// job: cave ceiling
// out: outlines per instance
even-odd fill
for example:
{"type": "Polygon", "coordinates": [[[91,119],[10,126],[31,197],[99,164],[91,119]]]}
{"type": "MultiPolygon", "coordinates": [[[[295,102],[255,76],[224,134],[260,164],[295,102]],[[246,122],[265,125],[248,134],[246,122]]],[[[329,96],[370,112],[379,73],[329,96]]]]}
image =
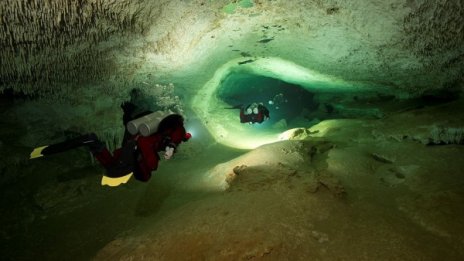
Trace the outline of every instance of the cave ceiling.
{"type": "Polygon", "coordinates": [[[321,73],[334,76],[361,86],[372,86],[405,90],[411,92],[462,85],[464,70],[464,6],[461,0],[434,1],[430,0],[349,1],[291,0],[264,1],[166,0],[117,0],[2,0],[0,6],[0,90],[9,89],[44,96],[61,93],[71,96],[69,90],[91,86],[109,94],[116,94],[139,82],[188,82],[192,89],[199,88],[214,74],[215,69],[233,59],[242,58],[245,62],[264,57],[277,57],[321,73]]]}

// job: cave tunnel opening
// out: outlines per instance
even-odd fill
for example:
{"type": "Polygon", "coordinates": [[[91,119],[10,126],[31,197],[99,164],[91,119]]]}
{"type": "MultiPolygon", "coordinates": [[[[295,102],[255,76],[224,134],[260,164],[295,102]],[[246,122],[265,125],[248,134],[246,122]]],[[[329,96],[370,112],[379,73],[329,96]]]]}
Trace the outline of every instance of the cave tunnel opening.
{"type": "MultiPolygon", "coordinates": [[[[279,79],[249,73],[239,72],[231,72],[221,82],[216,95],[220,99],[233,108],[254,103],[261,103],[270,111],[270,119],[262,124],[263,127],[274,128],[282,127],[283,128],[295,127],[293,123],[297,123],[298,119],[302,119],[305,112],[316,110],[320,105],[315,99],[315,94],[298,85],[286,82],[279,79]]],[[[239,114],[237,110],[237,119],[239,114]]]]}
{"type": "Polygon", "coordinates": [[[435,93],[412,97],[402,96],[400,91],[396,92],[387,90],[357,89],[350,85],[326,86],[324,81],[304,82],[300,80],[300,84],[296,84],[274,75],[270,76],[256,73],[252,70],[229,70],[208,89],[213,91],[202,93],[195,102],[201,106],[206,106],[204,121],[216,140],[221,143],[234,148],[249,149],[281,140],[289,130],[297,128],[309,128],[323,121],[333,119],[382,119],[395,112],[437,105],[453,101],[457,95],[446,93],[435,93]],[[270,119],[262,123],[248,124],[241,123],[239,109],[252,103],[262,103],[270,111],[270,119]],[[213,97],[212,101],[208,96],[213,97]]]}

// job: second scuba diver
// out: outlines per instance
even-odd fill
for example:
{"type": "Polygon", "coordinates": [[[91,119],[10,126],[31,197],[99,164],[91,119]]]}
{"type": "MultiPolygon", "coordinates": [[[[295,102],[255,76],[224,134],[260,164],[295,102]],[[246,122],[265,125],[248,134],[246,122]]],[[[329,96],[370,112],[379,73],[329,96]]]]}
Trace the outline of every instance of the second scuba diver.
{"type": "Polygon", "coordinates": [[[253,103],[245,107],[241,107],[240,110],[240,122],[243,123],[247,123],[251,124],[258,123],[262,124],[261,123],[270,118],[269,114],[269,110],[261,103],[253,103]]]}

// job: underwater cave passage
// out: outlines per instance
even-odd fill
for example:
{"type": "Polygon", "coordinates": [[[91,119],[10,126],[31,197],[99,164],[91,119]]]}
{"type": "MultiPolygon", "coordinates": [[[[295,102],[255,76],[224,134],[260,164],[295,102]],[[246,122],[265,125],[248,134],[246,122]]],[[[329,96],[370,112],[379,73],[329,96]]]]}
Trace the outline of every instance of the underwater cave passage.
{"type": "MultiPolygon", "coordinates": [[[[232,108],[250,104],[254,102],[261,103],[269,109],[270,113],[270,119],[261,125],[265,128],[283,129],[295,127],[303,122],[308,122],[308,119],[303,116],[310,111],[317,109],[319,105],[314,99],[314,93],[308,91],[301,86],[285,82],[278,79],[248,73],[236,72],[232,72],[223,80],[217,91],[218,98],[225,102],[232,108]]],[[[237,121],[239,120],[237,111],[237,121]]]]}

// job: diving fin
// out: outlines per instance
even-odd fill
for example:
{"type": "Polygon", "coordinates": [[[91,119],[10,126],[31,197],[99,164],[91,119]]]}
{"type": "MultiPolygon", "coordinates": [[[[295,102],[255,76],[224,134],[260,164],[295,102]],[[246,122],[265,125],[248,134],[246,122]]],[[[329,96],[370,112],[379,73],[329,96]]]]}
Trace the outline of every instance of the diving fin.
{"type": "Polygon", "coordinates": [[[102,176],[101,183],[102,186],[106,185],[111,187],[115,187],[120,185],[123,184],[127,183],[132,176],[133,174],[133,172],[121,177],[114,177],[116,178],[106,176],[104,175],[102,176]]]}
{"type": "Polygon", "coordinates": [[[228,107],[222,109],[241,109],[242,108],[244,104],[239,104],[232,107],[228,107]]]}
{"type": "Polygon", "coordinates": [[[38,147],[33,150],[30,155],[30,159],[32,159],[44,156],[42,153],[43,150],[48,147],[48,145],[46,146],[38,147]]]}

